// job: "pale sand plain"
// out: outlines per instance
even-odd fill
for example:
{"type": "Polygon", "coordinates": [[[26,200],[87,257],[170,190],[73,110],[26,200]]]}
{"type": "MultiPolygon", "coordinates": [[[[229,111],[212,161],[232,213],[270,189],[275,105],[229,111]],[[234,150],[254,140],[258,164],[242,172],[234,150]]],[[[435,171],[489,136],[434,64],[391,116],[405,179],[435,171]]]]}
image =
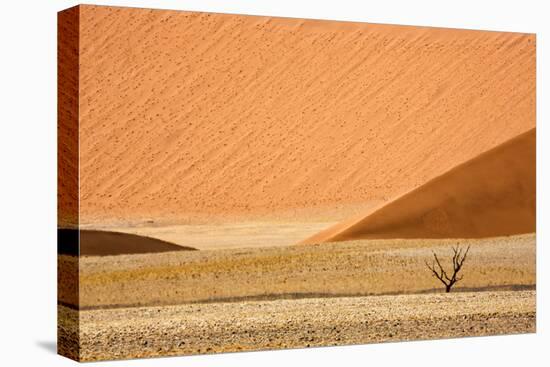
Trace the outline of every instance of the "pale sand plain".
{"type": "MultiPolygon", "coordinates": [[[[448,267],[452,246],[458,244],[463,247],[470,245],[471,249],[463,271],[464,279],[456,285],[456,290],[475,290],[532,287],[536,284],[535,270],[536,238],[534,234],[483,239],[445,240],[440,239],[420,240],[363,240],[300,246],[169,252],[150,254],[81,257],[79,261],[79,304],[81,309],[132,306],[169,305],[182,303],[250,299],[295,298],[299,297],[391,294],[440,291],[441,287],[426,268],[425,261],[432,261],[432,251],[436,252],[448,267]]],[[[70,292],[59,291],[60,301],[71,305],[70,292]]],[[[76,258],[62,255],[61,260],[69,270],[76,258]]],[[[63,265],[60,269],[63,278],[63,265]]]]}
{"type": "Polygon", "coordinates": [[[251,220],[247,221],[223,222],[208,222],[197,224],[177,224],[156,226],[147,224],[119,226],[82,226],[82,229],[93,228],[131,234],[158,239],[172,243],[176,245],[192,247],[199,250],[235,249],[240,248],[256,248],[279,246],[290,246],[327,228],[337,223],[333,221],[329,222],[317,221],[308,222],[304,221],[280,221],[251,220]]]}

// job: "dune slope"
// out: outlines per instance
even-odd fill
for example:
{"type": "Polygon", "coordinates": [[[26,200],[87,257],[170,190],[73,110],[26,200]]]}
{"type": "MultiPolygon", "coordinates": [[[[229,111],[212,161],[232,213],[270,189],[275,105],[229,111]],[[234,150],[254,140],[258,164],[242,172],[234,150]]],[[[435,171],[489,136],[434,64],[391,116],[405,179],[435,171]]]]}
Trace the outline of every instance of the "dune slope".
{"type": "Polygon", "coordinates": [[[452,169],[446,173],[372,211],[362,218],[339,224],[302,241],[303,244],[373,238],[475,238],[535,232],[536,220],[536,130],[533,129],[452,169]]]}
{"type": "MultiPolygon", "coordinates": [[[[361,23],[93,6],[81,5],[80,10],[79,67],[79,178],[81,223],[107,223],[121,221],[183,222],[200,216],[221,216],[232,220],[239,215],[255,216],[304,209],[304,216],[311,218],[310,209],[335,213],[335,209],[350,205],[369,205],[372,201],[385,200],[411,189],[535,126],[535,35],[529,34],[399,26],[361,23]]],[[[354,214],[347,212],[341,217],[325,219],[337,221],[354,214]]]]}
{"type": "Polygon", "coordinates": [[[192,250],[196,250],[194,248],[181,246],[157,239],[131,234],[107,231],[66,229],[58,229],[58,252],[62,254],[88,256],[98,256],[130,254],[152,253],[173,251],[192,250]]]}

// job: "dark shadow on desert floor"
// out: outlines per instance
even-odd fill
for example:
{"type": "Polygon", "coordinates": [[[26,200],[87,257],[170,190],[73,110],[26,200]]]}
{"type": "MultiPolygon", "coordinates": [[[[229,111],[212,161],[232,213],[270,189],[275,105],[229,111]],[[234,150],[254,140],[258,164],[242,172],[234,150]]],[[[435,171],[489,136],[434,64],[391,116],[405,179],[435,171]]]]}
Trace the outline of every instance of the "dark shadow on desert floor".
{"type": "Polygon", "coordinates": [[[58,253],[67,255],[94,256],[101,256],[131,254],[156,253],[161,252],[195,250],[191,247],[181,246],[165,241],[148,237],[131,234],[107,231],[70,229],[61,227],[58,231],[58,253]]]}

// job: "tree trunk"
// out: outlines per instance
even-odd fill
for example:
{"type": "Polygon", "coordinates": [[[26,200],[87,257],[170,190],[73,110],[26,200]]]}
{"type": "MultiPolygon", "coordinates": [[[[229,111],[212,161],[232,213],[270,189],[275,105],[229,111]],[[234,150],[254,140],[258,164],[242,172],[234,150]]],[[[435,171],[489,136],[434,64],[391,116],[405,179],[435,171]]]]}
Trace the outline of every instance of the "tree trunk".
{"type": "Polygon", "coordinates": [[[451,285],[447,285],[446,288],[446,293],[449,293],[451,290],[452,285],[451,287],[451,285]]]}

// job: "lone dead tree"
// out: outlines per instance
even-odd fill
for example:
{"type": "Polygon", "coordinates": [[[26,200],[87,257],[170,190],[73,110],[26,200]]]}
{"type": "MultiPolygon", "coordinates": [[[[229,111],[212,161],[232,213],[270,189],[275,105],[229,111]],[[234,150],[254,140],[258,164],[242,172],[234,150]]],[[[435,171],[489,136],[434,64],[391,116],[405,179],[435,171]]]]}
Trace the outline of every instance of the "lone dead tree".
{"type": "Polygon", "coordinates": [[[434,260],[431,265],[426,261],[426,265],[432,273],[432,275],[442,282],[445,286],[445,290],[447,293],[451,291],[451,289],[455,283],[463,279],[463,276],[458,276],[459,271],[461,270],[464,263],[466,259],[470,247],[469,245],[464,254],[462,249],[457,245],[456,247],[452,247],[453,253],[452,263],[453,265],[453,272],[450,278],[447,273],[444,269],[439,260],[436,253],[433,251],[434,260]]]}

